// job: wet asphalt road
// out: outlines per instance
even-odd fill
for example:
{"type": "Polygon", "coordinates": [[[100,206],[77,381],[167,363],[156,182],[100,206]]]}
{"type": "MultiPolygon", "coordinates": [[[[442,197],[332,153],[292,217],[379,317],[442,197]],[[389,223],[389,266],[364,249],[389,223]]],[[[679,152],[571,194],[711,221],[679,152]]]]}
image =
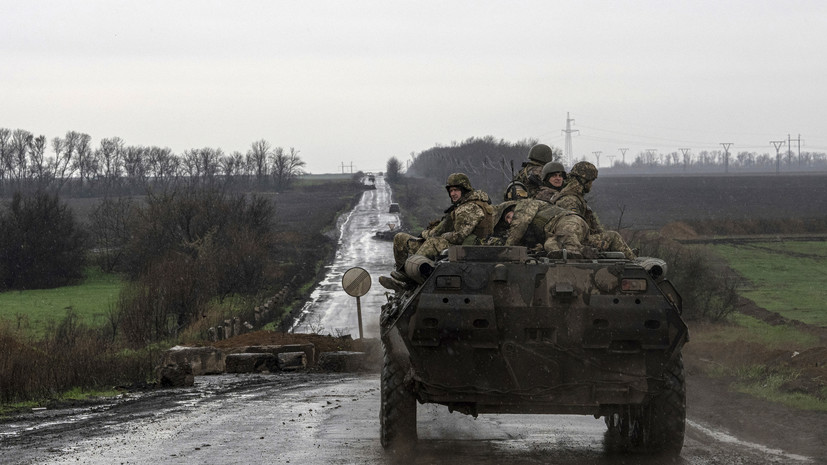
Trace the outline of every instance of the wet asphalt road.
{"type": "Polygon", "coordinates": [[[388,213],[392,195],[390,187],[381,176],[377,176],[375,184],[377,189],[365,191],[358,205],[346,216],[339,223],[340,237],[334,262],[328,268],[326,277],[312,293],[310,299],[304,306],[300,320],[292,331],[299,333],[313,332],[323,334],[341,335],[350,334],[355,338],[359,337],[356,299],[347,295],[342,288],[342,276],[351,267],[358,266],[370,272],[372,283],[367,294],[360,298],[364,338],[377,338],[379,331],[378,324],[381,305],[386,302],[385,289],[378,284],[378,277],[383,274],[388,275],[393,268],[392,242],[375,239],[375,231],[387,229],[389,223],[400,225],[400,219],[398,213],[388,213]]]}
{"type": "MultiPolygon", "coordinates": [[[[674,459],[652,458],[618,451],[604,439],[605,425],[599,418],[567,415],[483,415],[477,418],[454,413],[441,406],[418,406],[419,444],[404,456],[385,453],[379,442],[379,373],[351,374],[283,373],[279,374],[200,376],[192,388],[150,391],[91,406],[53,410],[42,410],[0,423],[0,464],[376,464],[391,463],[473,465],[502,464],[643,464],[720,465],[824,463],[825,456],[814,459],[739,440],[737,436],[693,418],[690,408],[685,446],[680,457],[674,459]]],[[[367,191],[353,213],[341,224],[342,235],[340,251],[325,280],[305,308],[308,314],[296,331],[326,328],[322,333],[358,335],[355,300],[341,291],[341,275],[354,264],[366,268],[373,277],[373,285],[362,301],[365,337],[376,337],[379,306],[386,300],[376,278],[391,269],[390,243],[373,239],[373,231],[399,219],[387,212],[391,192],[380,177],[375,191],[367,191]]]]}
{"type": "Polygon", "coordinates": [[[476,419],[435,406],[418,406],[419,444],[403,456],[385,452],[380,445],[378,432],[379,385],[378,374],[345,375],[327,374],[276,374],[268,375],[226,375],[197,377],[195,387],[145,393],[102,406],[39,412],[5,425],[0,428],[0,464],[317,464],[378,464],[389,463],[475,465],[512,464],[680,464],[684,465],[797,464],[820,462],[737,440],[711,427],[689,421],[685,447],[680,457],[669,460],[619,452],[604,440],[604,422],[591,417],[564,415],[482,415],[476,419]]]}

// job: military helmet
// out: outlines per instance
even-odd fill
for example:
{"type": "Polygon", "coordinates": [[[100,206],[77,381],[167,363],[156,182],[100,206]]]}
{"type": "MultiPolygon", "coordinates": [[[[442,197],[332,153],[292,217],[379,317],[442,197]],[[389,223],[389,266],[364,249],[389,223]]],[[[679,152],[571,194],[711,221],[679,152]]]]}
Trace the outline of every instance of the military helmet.
{"type": "Polygon", "coordinates": [[[470,180],[466,174],[462,173],[453,173],[448,176],[445,187],[447,191],[450,187],[458,187],[465,191],[469,191],[473,190],[471,185],[470,180]]]}
{"type": "Polygon", "coordinates": [[[517,200],[521,199],[528,198],[528,191],[526,187],[523,183],[518,181],[514,181],[509,184],[504,194],[504,200],[508,201],[511,200],[517,200]]]}
{"type": "Polygon", "coordinates": [[[518,202],[519,201],[513,200],[508,200],[494,206],[494,216],[495,222],[499,222],[508,212],[514,210],[518,202]]]}
{"type": "Polygon", "coordinates": [[[579,178],[584,182],[594,181],[598,176],[598,171],[596,167],[591,162],[581,161],[574,165],[568,175],[579,178]]]}
{"type": "Polygon", "coordinates": [[[535,162],[540,164],[544,164],[552,161],[553,155],[552,148],[545,144],[536,144],[529,149],[528,159],[535,162]]]}
{"type": "Polygon", "coordinates": [[[567,177],[566,172],[564,167],[561,163],[557,162],[549,162],[544,165],[541,174],[541,178],[544,182],[547,177],[553,173],[557,172],[561,172],[564,179],[567,177]]]}

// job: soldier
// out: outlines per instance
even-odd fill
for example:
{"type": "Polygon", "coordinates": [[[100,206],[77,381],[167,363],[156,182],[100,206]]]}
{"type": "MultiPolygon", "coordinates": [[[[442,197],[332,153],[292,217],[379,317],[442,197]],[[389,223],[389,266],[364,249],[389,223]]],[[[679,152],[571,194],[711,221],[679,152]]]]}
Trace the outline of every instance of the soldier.
{"type": "Polygon", "coordinates": [[[566,174],[565,169],[561,163],[557,162],[549,162],[544,165],[541,174],[542,185],[538,192],[533,198],[549,202],[553,196],[563,188],[566,180],[566,174]]]}
{"type": "MultiPolygon", "coordinates": [[[[510,226],[513,220],[515,207],[518,201],[514,200],[508,200],[494,207],[494,218],[496,222],[494,225],[492,234],[483,241],[483,245],[500,246],[504,245],[507,238],[510,226]]],[[[509,197],[508,192],[505,197],[509,197]]]]}
{"type": "Polygon", "coordinates": [[[514,177],[514,181],[522,182],[527,188],[529,197],[534,197],[539,190],[542,184],[541,174],[543,166],[547,163],[552,161],[553,157],[553,151],[547,144],[537,144],[532,146],[529,152],[527,161],[523,163],[523,167],[518,174],[514,177]]]}
{"type": "Polygon", "coordinates": [[[451,206],[445,210],[445,215],[439,223],[421,233],[421,239],[407,234],[401,233],[394,237],[394,255],[396,270],[391,273],[391,277],[380,276],[379,281],[384,287],[397,291],[405,290],[407,277],[404,273],[405,262],[412,253],[424,256],[432,260],[437,258],[440,253],[451,245],[479,244],[490,235],[493,229],[493,209],[488,194],[481,190],[473,189],[468,176],[463,173],[454,173],[448,176],[445,187],[451,200],[451,206]]]}
{"type": "Polygon", "coordinates": [[[574,257],[582,256],[585,251],[584,243],[588,233],[588,227],[583,218],[575,213],[553,205],[545,201],[534,199],[519,200],[514,209],[514,215],[504,245],[525,245],[535,251],[545,251],[551,256],[558,254],[565,248],[574,257]]]}
{"type": "Polygon", "coordinates": [[[574,165],[568,175],[568,184],[551,198],[551,202],[555,205],[578,214],[585,220],[589,228],[589,235],[585,243],[600,250],[617,251],[622,251],[627,259],[633,259],[637,257],[617,232],[605,230],[594,212],[588,206],[583,194],[589,193],[593,182],[598,176],[598,169],[589,162],[581,161],[574,165]]]}

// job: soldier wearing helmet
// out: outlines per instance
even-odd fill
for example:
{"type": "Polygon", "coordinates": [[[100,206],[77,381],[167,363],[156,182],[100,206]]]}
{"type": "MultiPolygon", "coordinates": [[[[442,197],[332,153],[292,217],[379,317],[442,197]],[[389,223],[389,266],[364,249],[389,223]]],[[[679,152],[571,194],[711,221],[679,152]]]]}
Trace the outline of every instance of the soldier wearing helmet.
{"type": "Polygon", "coordinates": [[[552,148],[545,144],[536,144],[529,149],[528,160],[523,163],[523,167],[518,174],[514,177],[514,181],[522,182],[527,188],[529,197],[534,197],[542,186],[542,181],[541,174],[543,166],[547,163],[553,161],[555,156],[552,148]]]}
{"type": "Polygon", "coordinates": [[[560,192],[551,198],[551,202],[555,205],[578,214],[585,220],[589,227],[588,236],[585,243],[600,250],[621,251],[629,259],[634,259],[636,256],[617,232],[604,230],[597,216],[589,206],[584,198],[584,194],[589,193],[593,183],[598,178],[598,170],[592,163],[581,161],[574,165],[568,174],[568,183],[560,192]]]}
{"type": "Polygon", "coordinates": [[[514,211],[514,215],[505,242],[505,246],[516,245],[523,245],[537,251],[542,250],[551,254],[559,252],[564,248],[574,257],[584,252],[585,240],[588,235],[589,228],[584,219],[576,213],[537,199],[525,199],[517,202],[514,211]]]}
{"type": "Polygon", "coordinates": [[[544,165],[541,173],[542,185],[534,198],[548,202],[550,201],[552,197],[564,187],[566,180],[566,174],[565,169],[561,163],[557,162],[549,162],[544,165]]]}
{"type": "Polygon", "coordinates": [[[507,201],[524,199],[529,197],[527,187],[522,182],[516,181],[512,181],[507,187],[504,193],[504,200],[507,201]]]}
{"type": "Polygon", "coordinates": [[[500,246],[505,245],[505,241],[508,235],[509,229],[514,217],[514,211],[517,204],[520,203],[520,200],[508,200],[494,206],[494,217],[495,223],[491,235],[483,241],[483,245],[500,246]]]}
{"type": "Polygon", "coordinates": [[[574,165],[568,175],[569,180],[566,186],[562,189],[549,200],[556,205],[579,214],[585,218],[587,210],[587,204],[583,194],[590,192],[593,182],[597,177],[597,168],[592,164],[585,161],[581,161],[574,165]]]}
{"type": "Polygon", "coordinates": [[[448,176],[445,187],[451,201],[451,206],[445,210],[445,215],[439,223],[432,228],[423,231],[420,238],[404,233],[397,234],[394,238],[394,255],[396,270],[390,277],[382,276],[379,282],[386,288],[398,291],[406,289],[409,284],[404,273],[404,266],[409,256],[413,254],[424,256],[432,260],[436,259],[440,253],[451,245],[469,245],[478,244],[490,235],[493,229],[493,209],[488,194],[481,190],[473,189],[469,177],[463,173],[454,173],[448,176]]]}

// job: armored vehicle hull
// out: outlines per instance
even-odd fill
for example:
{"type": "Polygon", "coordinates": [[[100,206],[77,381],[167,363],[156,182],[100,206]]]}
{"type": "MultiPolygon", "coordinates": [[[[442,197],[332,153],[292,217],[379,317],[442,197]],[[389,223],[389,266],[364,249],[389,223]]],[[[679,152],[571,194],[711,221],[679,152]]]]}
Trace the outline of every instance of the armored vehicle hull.
{"type": "Polygon", "coordinates": [[[550,259],[529,256],[525,247],[452,246],[446,259],[438,262],[418,287],[390,296],[381,313],[381,334],[385,356],[382,376],[381,437],[386,448],[416,440],[416,403],[437,403],[462,413],[586,414],[605,418],[610,431],[628,447],[653,452],[679,452],[683,442],[685,415],[685,384],[680,351],[689,336],[681,317],[680,296],[662,275],[665,265],[658,260],[627,260],[616,254],[588,260],[550,259]]]}

